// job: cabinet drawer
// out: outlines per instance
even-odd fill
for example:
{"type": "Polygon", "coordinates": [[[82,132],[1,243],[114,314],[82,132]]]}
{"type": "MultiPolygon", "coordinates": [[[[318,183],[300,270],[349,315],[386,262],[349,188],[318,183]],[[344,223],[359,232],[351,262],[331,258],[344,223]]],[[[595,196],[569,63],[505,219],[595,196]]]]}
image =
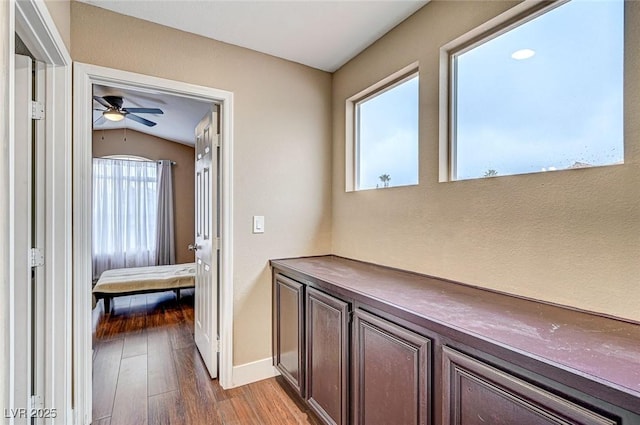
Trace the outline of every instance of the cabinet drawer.
{"type": "Polygon", "coordinates": [[[443,347],[443,377],[444,389],[443,424],[460,425],[514,424],[543,425],[611,425],[618,424],[618,421],[607,418],[529,383],[450,348],[443,347]]]}
{"type": "Polygon", "coordinates": [[[355,424],[385,424],[422,425],[431,423],[430,362],[431,340],[407,330],[393,323],[361,310],[355,310],[353,326],[353,374],[354,398],[353,403],[355,424]]]}

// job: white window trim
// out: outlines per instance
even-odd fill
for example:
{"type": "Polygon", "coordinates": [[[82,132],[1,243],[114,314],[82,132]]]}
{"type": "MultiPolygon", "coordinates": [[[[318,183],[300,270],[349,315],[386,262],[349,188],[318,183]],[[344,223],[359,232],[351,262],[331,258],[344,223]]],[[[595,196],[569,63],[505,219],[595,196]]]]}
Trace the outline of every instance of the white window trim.
{"type": "Polygon", "coordinates": [[[456,172],[455,167],[456,149],[455,142],[455,130],[452,126],[455,122],[455,67],[453,63],[454,55],[463,53],[537,17],[569,1],[570,0],[558,0],[551,2],[543,0],[526,0],[512,8],[444,45],[440,48],[439,111],[439,182],[464,181],[455,179],[456,172]]]}
{"type": "Polygon", "coordinates": [[[364,101],[372,99],[381,94],[414,77],[419,75],[418,61],[406,66],[374,84],[348,98],[345,103],[345,192],[352,192],[359,191],[358,186],[358,160],[359,156],[358,133],[359,124],[356,122],[359,118],[357,111],[358,104],[364,101]]]}

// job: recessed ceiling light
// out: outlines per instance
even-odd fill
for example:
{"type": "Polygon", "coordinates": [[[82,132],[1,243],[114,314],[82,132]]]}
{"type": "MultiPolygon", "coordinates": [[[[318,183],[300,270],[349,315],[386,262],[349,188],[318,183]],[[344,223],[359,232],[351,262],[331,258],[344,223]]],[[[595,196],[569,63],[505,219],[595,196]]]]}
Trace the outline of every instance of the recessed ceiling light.
{"type": "Polygon", "coordinates": [[[512,53],[511,57],[516,60],[523,60],[528,59],[534,56],[536,52],[534,50],[530,49],[521,49],[512,53]]]}

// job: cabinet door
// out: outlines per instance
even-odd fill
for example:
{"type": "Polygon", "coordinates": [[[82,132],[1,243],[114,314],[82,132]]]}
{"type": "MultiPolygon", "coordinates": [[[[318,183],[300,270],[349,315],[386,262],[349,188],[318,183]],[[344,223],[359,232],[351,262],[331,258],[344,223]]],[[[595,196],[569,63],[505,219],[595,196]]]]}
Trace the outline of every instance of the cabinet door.
{"type": "Polygon", "coordinates": [[[361,310],[356,310],[354,314],[353,333],[353,350],[354,420],[356,424],[431,424],[430,416],[431,397],[430,354],[431,347],[430,340],[361,310]]]}
{"type": "Polygon", "coordinates": [[[277,273],[274,277],[273,295],[274,299],[273,312],[273,346],[274,364],[284,377],[303,398],[304,396],[304,307],[303,285],[277,273]]]}
{"type": "Polygon", "coordinates": [[[348,315],[348,304],[338,299],[311,288],[307,288],[306,300],[307,352],[307,395],[309,405],[325,423],[343,425],[348,424],[348,346],[349,342],[348,315]]]}
{"type": "Polygon", "coordinates": [[[613,425],[618,423],[531,384],[452,349],[443,347],[444,373],[444,424],[467,425],[504,424],[551,425],[613,425]]]}

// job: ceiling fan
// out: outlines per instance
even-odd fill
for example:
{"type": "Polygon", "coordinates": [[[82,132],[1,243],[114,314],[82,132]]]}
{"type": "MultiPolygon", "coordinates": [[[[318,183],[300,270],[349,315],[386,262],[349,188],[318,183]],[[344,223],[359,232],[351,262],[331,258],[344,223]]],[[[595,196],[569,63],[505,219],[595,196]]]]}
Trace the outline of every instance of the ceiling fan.
{"type": "Polygon", "coordinates": [[[99,109],[94,109],[102,112],[102,116],[111,121],[117,122],[127,118],[150,127],[156,126],[156,123],[135,114],[140,113],[163,114],[163,110],[156,108],[123,108],[123,97],[119,96],[93,96],[93,99],[108,109],[103,110],[99,109]]]}

